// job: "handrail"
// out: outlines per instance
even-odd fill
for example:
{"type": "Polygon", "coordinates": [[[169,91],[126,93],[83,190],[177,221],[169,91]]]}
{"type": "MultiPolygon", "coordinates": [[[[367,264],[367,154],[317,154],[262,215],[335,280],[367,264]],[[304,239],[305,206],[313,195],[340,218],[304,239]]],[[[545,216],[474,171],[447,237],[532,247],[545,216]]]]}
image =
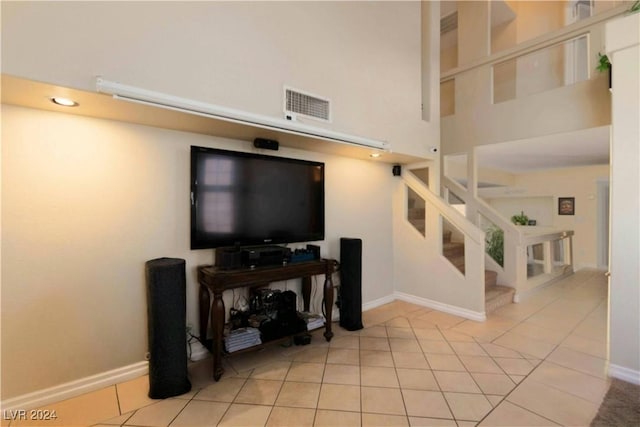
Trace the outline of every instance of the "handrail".
{"type": "Polygon", "coordinates": [[[447,177],[448,176],[443,176],[442,178],[446,184],[446,185],[442,184],[450,190],[452,186],[453,188],[456,196],[460,197],[460,198],[466,202],[466,197],[460,196],[459,195],[459,194],[464,195],[468,190],[459,183],[456,181],[447,177]]]}
{"type": "Polygon", "coordinates": [[[517,241],[520,243],[522,242],[522,234],[520,229],[514,224],[510,221],[506,219],[501,215],[492,207],[480,198],[476,198],[475,201],[478,207],[480,207],[479,212],[487,217],[491,221],[502,228],[505,232],[509,232],[514,235],[520,236],[517,241]]]}
{"type": "Polygon", "coordinates": [[[485,57],[480,58],[469,63],[449,70],[441,74],[440,82],[452,79],[456,75],[481,67],[488,65],[492,65],[525,55],[548,47],[567,40],[578,37],[591,32],[591,27],[607,21],[613,18],[623,14],[627,11],[628,5],[624,4],[593,16],[521,43],[512,47],[485,57]]]}
{"type": "MultiPolygon", "coordinates": [[[[508,232],[513,235],[519,237],[516,239],[519,243],[521,240],[520,231],[514,224],[509,221],[504,219],[497,211],[481,199],[476,197],[473,201],[477,206],[479,212],[496,225],[500,227],[504,232],[508,232]]],[[[444,176],[442,180],[445,187],[457,187],[462,188],[458,183],[448,177],[444,176]]],[[[456,196],[465,201],[465,203],[469,203],[469,201],[465,191],[460,194],[456,193],[456,196]]]]}
{"type": "Polygon", "coordinates": [[[404,169],[403,176],[405,183],[415,191],[426,201],[427,201],[438,209],[442,216],[455,226],[473,241],[479,244],[484,244],[485,233],[474,224],[469,221],[459,212],[446,203],[443,199],[431,192],[422,181],[417,178],[411,171],[404,169]]]}
{"type": "Polygon", "coordinates": [[[565,230],[559,231],[555,230],[549,232],[532,235],[531,234],[523,233],[523,245],[528,246],[534,244],[542,243],[547,241],[551,241],[563,239],[568,237],[572,237],[574,234],[574,230],[565,230]]]}

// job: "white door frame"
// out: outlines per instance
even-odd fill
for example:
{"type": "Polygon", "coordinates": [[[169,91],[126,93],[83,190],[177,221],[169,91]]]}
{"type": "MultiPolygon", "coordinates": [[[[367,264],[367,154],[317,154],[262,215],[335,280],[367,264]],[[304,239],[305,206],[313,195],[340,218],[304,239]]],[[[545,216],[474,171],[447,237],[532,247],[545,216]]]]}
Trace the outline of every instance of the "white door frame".
{"type": "Polygon", "coordinates": [[[609,233],[610,229],[609,218],[609,209],[610,185],[609,178],[601,178],[596,181],[597,191],[597,213],[596,222],[597,244],[597,265],[598,269],[607,270],[609,269],[609,233]]]}

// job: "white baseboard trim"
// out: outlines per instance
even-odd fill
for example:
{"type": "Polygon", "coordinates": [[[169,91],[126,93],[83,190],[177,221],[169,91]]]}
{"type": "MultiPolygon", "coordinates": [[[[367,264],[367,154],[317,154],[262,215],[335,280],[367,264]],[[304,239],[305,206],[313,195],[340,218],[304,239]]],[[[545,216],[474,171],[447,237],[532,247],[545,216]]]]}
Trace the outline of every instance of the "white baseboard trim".
{"type": "Polygon", "coordinates": [[[392,302],[396,299],[393,293],[389,295],[372,301],[371,301],[367,303],[363,304],[362,309],[363,311],[367,311],[392,302]]]}
{"type": "Polygon", "coordinates": [[[71,398],[148,374],[149,369],[147,360],[126,366],[69,382],[45,389],[12,398],[3,400],[0,404],[3,410],[32,409],[71,398]]]}
{"type": "Polygon", "coordinates": [[[415,304],[430,308],[472,320],[480,322],[486,321],[486,313],[474,311],[428,299],[400,292],[394,292],[395,299],[415,304]]]}
{"type": "Polygon", "coordinates": [[[210,356],[211,355],[208,349],[202,345],[199,341],[194,341],[191,345],[191,356],[190,360],[193,361],[197,361],[202,360],[210,356]]]}
{"type": "Polygon", "coordinates": [[[608,376],[625,381],[633,384],[640,385],[640,371],[633,370],[625,367],[613,364],[609,364],[608,369],[608,376]]]}
{"type": "Polygon", "coordinates": [[[577,271],[582,270],[580,269],[595,270],[602,270],[598,265],[590,263],[579,263],[574,266],[574,270],[577,271]]]}
{"type": "MultiPolygon", "coordinates": [[[[148,374],[149,368],[148,360],[137,363],[76,380],[45,389],[4,400],[0,404],[3,410],[32,409],[71,398],[148,374]]],[[[400,292],[395,293],[366,303],[361,306],[364,312],[396,300],[400,300],[412,303],[476,321],[486,321],[486,316],[484,312],[477,312],[400,292]]],[[[192,345],[191,361],[197,361],[209,357],[210,353],[201,343],[195,341],[192,345]]],[[[610,375],[627,381],[634,382],[624,377],[611,374],[612,370],[616,372],[623,370],[634,373],[635,377],[640,378],[639,373],[621,367],[616,371],[613,364],[610,368],[610,375]]],[[[636,379],[637,384],[640,380],[636,379]]]]}

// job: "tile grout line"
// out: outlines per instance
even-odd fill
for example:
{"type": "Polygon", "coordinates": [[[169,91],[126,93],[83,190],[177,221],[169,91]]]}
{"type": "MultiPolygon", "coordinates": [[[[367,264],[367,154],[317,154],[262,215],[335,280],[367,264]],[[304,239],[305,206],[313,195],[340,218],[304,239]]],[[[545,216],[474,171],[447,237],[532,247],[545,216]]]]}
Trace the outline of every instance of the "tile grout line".
{"type": "MultiPolygon", "coordinates": [[[[398,368],[395,360],[393,357],[393,352],[391,352],[391,356],[394,367],[394,370],[398,384],[404,410],[407,423],[409,426],[409,415],[403,391],[398,374],[398,368]]],[[[410,326],[412,332],[419,347],[419,342],[416,335],[407,318],[405,317],[410,326]]],[[[428,365],[426,358],[423,353],[421,353],[425,359],[425,361],[428,365]]],[[[388,336],[388,329],[387,334],[388,336]]],[[[390,348],[391,350],[391,345],[390,348]]]]}
{"type": "MultiPolygon", "coordinates": [[[[551,421],[555,424],[559,424],[547,417],[515,403],[507,400],[508,397],[521,385],[526,381],[529,377],[543,362],[547,361],[547,359],[556,349],[560,347],[560,344],[556,344],[552,350],[526,375],[525,375],[523,380],[518,384],[508,393],[502,399],[493,409],[486,414],[480,422],[481,422],[493,412],[502,402],[506,401],[525,410],[543,418],[551,421]]],[[[539,310],[526,318],[518,322],[514,327],[523,322],[527,319],[563,297],[559,297],[551,301],[539,310]]],[[[590,315],[593,311],[597,309],[600,304],[583,317],[581,321],[590,315]]],[[[560,390],[550,386],[550,387],[572,396],[574,396],[573,394],[560,390]]],[[[570,335],[578,326],[577,324],[568,335],[570,335]]],[[[538,382],[533,379],[532,378],[531,381],[538,382]]],[[[580,287],[584,286],[584,284],[579,286],[580,287]]],[[[548,362],[552,363],[554,362],[550,361],[548,362]]],[[[581,398],[579,399],[587,401],[581,398]]]]}
{"type": "MultiPolygon", "coordinates": [[[[488,401],[491,408],[485,416],[493,410],[494,408],[490,401],[487,398],[483,390],[478,383],[460,357],[460,355],[451,344],[451,343],[447,338],[445,334],[441,330],[441,333],[445,340],[453,350],[455,355],[465,369],[466,372],[480,391],[483,397],[488,401]]],[[[481,347],[484,353],[489,356],[488,352],[478,343],[476,342],[474,337],[472,336],[470,337],[474,340],[472,342],[481,347]]],[[[458,420],[452,410],[450,409],[457,423],[458,420]]],[[[476,422],[476,426],[479,422],[477,422],[472,420],[470,421],[476,422]]],[[[460,421],[466,421],[465,419],[460,421]]],[[[446,401],[446,395],[445,398],[446,401]]]]}
{"type": "MultiPolygon", "coordinates": [[[[256,368],[252,369],[251,370],[251,371],[246,378],[243,379],[243,383],[238,390],[238,391],[233,397],[233,398],[226,409],[220,418],[220,419],[216,425],[220,424],[220,423],[224,418],[227,414],[234,403],[241,390],[243,389],[255,369],[256,368]]],[[[215,382],[218,383],[219,381],[215,382]]]]}
{"type": "MultiPolygon", "coordinates": [[[[313,419],[312,424],[312,426],[316,426],[315,425],[318,415],[320,396],[321,398],[324,382],[324,376],[326,371],[328,359],[328,355],[331,348],[331,340],[327,343],[329,344],[326,357],[325,362],[323,366],[323,370],[322,375],[320,381],[320,389],[316,402],[313,419]]],[[[335,337],[330,338],[334,340],[335,337]]],[[[359,339],[358,342],[359,344],[359,339]]]]}
{"type": "MultiPolygon", "coordinates": [[[[171,426],[171,425],[180,415],[186,408],[193,399],[193,397],[191,397],[172,419],[171,420],[167,425],[167,427],[171,426]]],[[[184,400],[182,399],[174,399],[177,400],[184,400]]]]}
{"type": "MultiPolygon", "coordinates": [[[[607,299],[604,298],[588,312],[583,315],[580,319],[573,327],[569,333],[563,337],[562,341],[558,343],[553,343],[553,349],[547,354],[542,358],[535,357],[536,362],[529,359],[522,353],[518,351],[510,349],[499,344],[497,344],[494,342],[506,333],[506,332],[510,332],[519,325],[523,324],[525,322],[549,307],[551,305],[557,302],[562,299],[566,299],[569,295],[569,293],[582,288],[588,285],[596,280],[597,276],[592,274],[591,277],[582,284],[569,287],[569,285],[565,286],[556,296],[548,301],[538,309],[527,316],[521,319],[517,320],[515,324],[510,328],[506,331],[502,331],[501,335],[485,343],[488,344],[492,344],[497,346],[503,348],[513,351],[521,356],[521,357],[513,359],[520,359],[525,360],[533,365],[534,365],[530,372],[528,374],[524,375],[522,380],[508,393],[496,404],[496,408],[503,402],[509,397],[511,393],[528,379],[537,382],[529,376],[537,369],[538,369],[543,362],[548,362],[556,366],[560,367],[564,369],[568,369],[581,374],[589,376],[593,378],[602,379],[596,376],[561,365],[550,360],[548,360],[549,355],[557,350],[562,347],[574,352],[584,355],[599,359],[602,359],[596,356],[577,350],[575,350],[569,347],[563,347],[562,345],[566,340],[570,336],[580,327],[583,322],[588,319],[592,314],[598,310],[601,310],[602,302],[607,299]]],[[[359,347],[358,352],[358,359],[360,363],[359,366],[360,370],[359,374],[360,378],[360,388],[362,388],[362,359],[361,350],[359,347]]],[[[509,401],[508,402],[536,415],[540,416],[545,419],[549,419],[528,409],[509,401]]],[[[390,351],[396,376],[397,379],[398,375],[398,368],[395,361],[393,357],[393,352],[390,351]]],[[[474,342],[482,347],[483,342],[482,344],[475,335],[470,335],[474,342]]],[[[361,424],[365,424],[362,417],[363,412],[362,411],[362,396],[361,394],[360,404],[361,424]]],[[[466,372],[470,374],[477,386],[477,382],[469,370],[463,362],[462,363],[466,372]]],[[[323,365],[323,376],[328,364],[328,356],[327,356],[323,365]]],[[[487,350],[483,348],[484,352],[487,353],[489,358],[495,363],[495,356],[489,354],[487,350]]],[[[556,389],[562,392],[567,394],[572,395],[583,400],[586,400],[578,396],[576,396],[571,393],[563,391],[564,390],[556,389]]],[[[119,397],[117,393],[117,387],[116,389],[116,394],[118,401],[119,412],[121,412],[119,397]]],[[[491,408],[493,409],[487,413],[483,419],[476,423],[482,422],[495,408],[491,408]]],[[[417,339],[417,336],[415,336],[415,328],[410,324],[410,328],[411,328],[415,338],[417,339]]],[[[382,322],[387,332],[387,336],[386,339],[389,340],[388,330],[386,325],[382,322]]],[[[450,345],[449,340],[446,336],[443,336],[444,341],[450,345]]],[[[459,361],[461,362],[460,355],[454,351],[454,353],[459,361]]],[[[498,365],[502,372],[503,372],[510,377],[506,372],[502,366],[498,365]]],[[[316,417],[318,409],[316,403],[316,413],[314,416],[314,422],[316,421],[316,417]]],[[[195,399],[195,394],[189,401],[185,407],[193,400],[195,399]]],[[[247,376],[244,380],[242,388],[249,378],[247,376]]],[[[406,405],[404,401],[404,395],[403,398],[403,403],[405,406],[405,413],[406,411],[406,405]]],[[[396,316],[386,321],[392,320],[400,316],[396,316]]],[[[591,339],[580,335],[576,335],[586,339],[591,339]]],[[[430,371],[433,372],[428,362],[427,363],[430,371]]],[[[425,355],[424,350],[422,350],[423,357],[425,355]]],[[[291,361],[290,361],[289,368],[288,372],[291,367],[291,361]]],[[[435,324],[437,331],[439,326],[435,324]]],[[[484,391],[481,393],[486,397],[484,391]]],[[[436,379],[436,384],[440,387],[436,379]]],[[[546,329],[543,325],[541,328],[546,329]]],[[[550,385],[550,387],[555,388],[554,386],[550,385]]],[[[534,326],[538,326],[538,325],[534,323],[534,326]]],[[[400,387],[400,391],[402,391],[402,387],[400,387]]],[[[237,398],[237,394],[233,399],[237,398]]],[[[271,405],[272,409],[275,405],[271,405]]],[[[419,368],[411,368],[414,369],[421,369],[419,368]]],[[[279,391],[280,394],[282,386],[279,391]]],[[[132,416],[136,411],[134,410],[132,416]]],[[[464,332],[463,335],[467,335],[464,332]]],[[[420,340],[417,340],[419,344],[420,340]]],[[[591,341],[597,341],[596,339],[591,341]]],[[[441,395],[442,393],[441,389],[440,391],[441,395]]],[[[226,415],[226,410],[224,415],[222,416],[226,415]]],[[[344,411],[347,412],[352,412],[350,411],[344,411]]],[[[605,361],[608,359],[603,359],[605,361]]],[[[283,384],[285,381],[283,379],[283,384]]],[[[418,311],[419,309],[414,310],[418,311]]],[[[277,401],[277,395],[276,398],[277,401]]],[[[455,414],[454,417],[455,420],[455,414]]]]}

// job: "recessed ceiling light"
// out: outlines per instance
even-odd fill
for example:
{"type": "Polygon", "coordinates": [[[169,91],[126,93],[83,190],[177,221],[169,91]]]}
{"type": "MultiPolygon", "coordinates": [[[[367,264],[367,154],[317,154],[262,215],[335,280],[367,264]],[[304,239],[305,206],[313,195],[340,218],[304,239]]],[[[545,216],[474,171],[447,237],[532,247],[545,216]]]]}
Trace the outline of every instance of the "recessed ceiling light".
{"type": "Polygon", "coordinates": [[[70,107],[74,107],[79,105],[78,103],[70,99],[61,97],[53,97],[51,98],[50,98],[52,102],[58,105],[63,106],[70,107]]]}
{"type": "Polygon", "coordinates": [[[372,153],[371,152],[370,157],[374,158],[378,158],[382,155],[379,153],[372,153]]]}

